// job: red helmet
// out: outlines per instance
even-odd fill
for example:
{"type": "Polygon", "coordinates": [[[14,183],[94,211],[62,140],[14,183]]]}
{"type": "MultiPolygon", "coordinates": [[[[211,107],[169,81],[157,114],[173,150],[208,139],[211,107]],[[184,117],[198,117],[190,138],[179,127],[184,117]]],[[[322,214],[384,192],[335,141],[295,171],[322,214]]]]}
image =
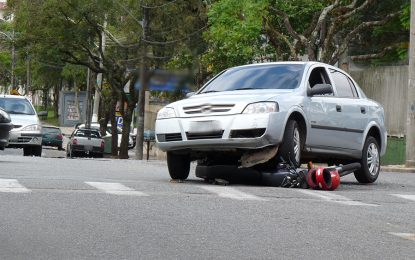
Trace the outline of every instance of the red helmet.
{"type": "Polygon", "coordinates": [[[325,168],[319,167],[318,169],[314,169],[310,170],[307,176],[307,182],[309,186],[313,189],[330,190],[334,190],[339,186],[340,182],[340,177],[339,173],[335,170],[330,170],[325,168]]]}

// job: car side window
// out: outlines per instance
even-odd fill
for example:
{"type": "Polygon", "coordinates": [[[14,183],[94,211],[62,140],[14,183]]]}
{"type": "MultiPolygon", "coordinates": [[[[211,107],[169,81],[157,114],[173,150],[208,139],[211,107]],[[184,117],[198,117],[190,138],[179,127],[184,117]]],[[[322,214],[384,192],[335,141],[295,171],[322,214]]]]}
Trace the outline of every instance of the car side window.
{"type": "MultiPolygon", "coordinates": [[[[309,78],[308,83],[309,88],[313,88],[315,85],[320,84],[331,84],[330,80],[325,69],[326,68],[320,67],[316,67],[318,68],[314,68],[310,74],[309,78]]],[[[332,93],[330,94],[326,94],[322,96],[333,96],[334,94],[332,93]]]]}
{"type": "Polygon", "coordinates": [[[350,81],[346,75],[336,70],[330,70],[330,72],[336,88],[338,97],[349,98],[353,98],[357,97],[357,94],[355,88],[353,88],[354,90],[353,92],[352,87],[350,84],[350,81]]]}

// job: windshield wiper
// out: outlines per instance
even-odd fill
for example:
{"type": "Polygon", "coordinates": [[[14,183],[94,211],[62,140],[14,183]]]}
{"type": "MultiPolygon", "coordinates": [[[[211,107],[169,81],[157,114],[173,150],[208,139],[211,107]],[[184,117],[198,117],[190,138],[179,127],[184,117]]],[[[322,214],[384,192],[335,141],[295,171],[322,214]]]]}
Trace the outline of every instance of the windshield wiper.
{"type": "Polygon", "coordinates": [[[219,92],[221,91],[213,90],[208,90],[210,91],[205,91],[198,94],[203,94],[210,93],[219,92]]]}
{"type": "Polygon", "coordinates": [[[256,88],[248,87],[246,88],[242,88],[232,89],[235,90],[249,90],[258,89],[256,88]]]}

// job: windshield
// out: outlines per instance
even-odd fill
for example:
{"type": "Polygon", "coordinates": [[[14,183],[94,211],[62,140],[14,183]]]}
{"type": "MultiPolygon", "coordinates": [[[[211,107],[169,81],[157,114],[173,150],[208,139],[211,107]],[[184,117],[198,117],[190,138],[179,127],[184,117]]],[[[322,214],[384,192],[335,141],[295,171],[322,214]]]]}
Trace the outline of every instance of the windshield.
{"type": "Polygon", "coordinates": [[[61,129],[46,127],[42,127],[42,131],[43,133],[52,134],[59,134],[61,133],[60,130],[61,129]]]}
{"type": "Polygon", "coordinates": [[[25,99],[7,98],[0,98],[0,107],[10,114],[19,114],[34,115],[35,113],[29,101],[25,99]]]}
{"type": "Polygon", "coordinates": [[[304,68],[304,64],[274,64],[270,65],[252,66],[232,68],[224,72],[207,85],[200,93],[204,93],[226,91],[250,89],[294,89],[298,87],[301,80],[304,68]]]}

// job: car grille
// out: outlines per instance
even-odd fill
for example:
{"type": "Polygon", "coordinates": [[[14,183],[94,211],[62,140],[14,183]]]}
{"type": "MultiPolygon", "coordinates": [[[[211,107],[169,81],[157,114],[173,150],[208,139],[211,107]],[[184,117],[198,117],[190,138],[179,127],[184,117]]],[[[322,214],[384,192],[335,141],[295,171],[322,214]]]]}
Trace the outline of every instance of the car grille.
{"type": "Polygon", "coordinates": [[[232,130],[230,136],[232,138],[254,138],[262,136],[265,133],[266,129],[264,128],[259,128],[257,129],[252,129],[236,130],[232,130]]]}
{"type": "Polygon", "coordinates": [[[161,142],[165,142],[178,141],[182,141],[182,138],[181,133],[173,133],[169,134],[158,134],[157,137],[158,141],[161,142]]]}
{"type": "Polygon", "coordinates": [[[219,113],[223,113],[228,112],[236,105],[232,104],[202,104],[204,105],[191,106],[183,107],[183,110],[185,114],[200,114],[219,113]]]}
{"type": "Polygon", "coordinates": [[[17,142],[20,143],[27,143],[31,141],[32,139],[32,137],[18,137],[18,138],[17,142]]]}
{"type": "Polygon", "coordinates": [[[206,133],[186,133],[188,141],[189,140],[208,139],[218,139],[222,138],[223,134],[224,131],[223,130],[219,131],[206,133]]]}

